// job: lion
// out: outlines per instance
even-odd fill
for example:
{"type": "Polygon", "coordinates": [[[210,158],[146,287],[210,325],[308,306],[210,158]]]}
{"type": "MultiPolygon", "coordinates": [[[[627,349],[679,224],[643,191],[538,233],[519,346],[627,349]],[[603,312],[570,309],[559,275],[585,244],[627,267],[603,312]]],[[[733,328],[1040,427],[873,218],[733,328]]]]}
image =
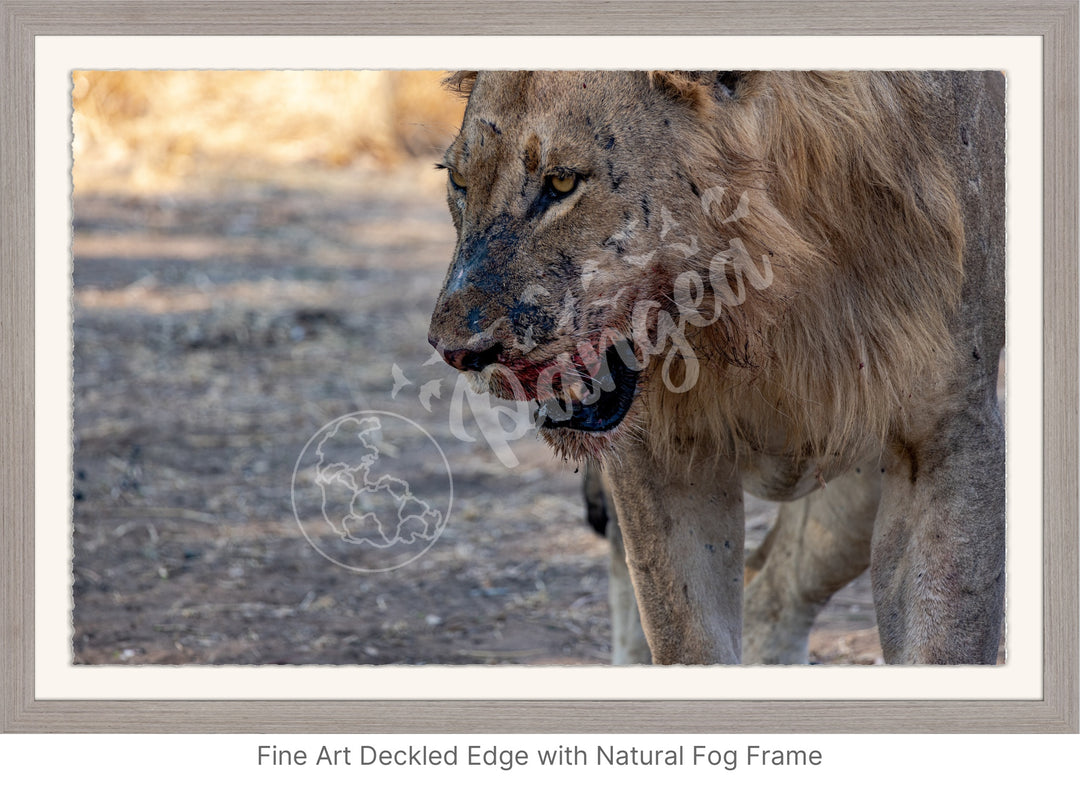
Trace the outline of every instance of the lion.
{"type": "Polygon", "coordinates": [[[458,244],[430,321],[429,342],[477,388],[505,398],[536,401],[536,427],[561,458],[602,466],[649,655],[657,665],[806,661],[809,624],[827,596],[870,566],[879,636],[888,663],[969,664],[996,662],[1003,620],[1005,577],[1005,440],[995,385],[1004,344],[1004,76],[997,72],[457,72],[447,82],[468,100],[461,130],[441,161],[458,244]],[[784,505],[744,594],[744,491],[784,505]]]}
{"type": "MultiPolygon", "coordinates": [[[[835,592],[863,573],[869,564],[871,527],[881,491],[877,476],[856,474],[839,478],[828,492],[819,489],[796,501],[782,503],[764,540],[744,562],[743,662],[765,664],[805,664],[809,662],[809,634],[816,618],[835,592]],[[844,531],[843,524],[851,521],[862,528],[844,531]],[[796,562],[791,549],[797,546],[801,554],[796,562]],[[771,548],[779,542],[783,546],[776,552],[771,548]]],[[[609,542],[609,602],[611,611],[612,665],[642,664],[650,662],[649,646],[643,632],[625,559],[625,550],[610,494],[604,484],[600,467],[591,461],[584,468],[583,483],[588,523],[609,542]]]]}

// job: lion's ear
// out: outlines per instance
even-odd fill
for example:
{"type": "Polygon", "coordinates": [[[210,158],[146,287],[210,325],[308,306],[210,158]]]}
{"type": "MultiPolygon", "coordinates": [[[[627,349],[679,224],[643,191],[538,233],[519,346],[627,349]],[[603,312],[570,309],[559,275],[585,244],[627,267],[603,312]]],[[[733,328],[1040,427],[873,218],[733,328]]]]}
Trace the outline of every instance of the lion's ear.
{"type": "Polygon", "coordinates": [[[478,73],[477,71],[456,71],[443,80],[443,85],[451,92],[464,99],[468,99],[474,86],[478,73]]]}
{"type": "Polygon", "coordinates": [[[709,90],[702,76],[702,72],[690,71],[650,71],[649,76],[652,86],[674,99],[694,105],[699,105],[709,98],[709,90]]]}
{"type": "Polygon", "coordinates": [[[696,71],[650,71],[649,75],[652,85],[674,99],[699,107],[707,104],[710,100],[734,98],[743,72],[729,71],[710,72],[696,71]]]}

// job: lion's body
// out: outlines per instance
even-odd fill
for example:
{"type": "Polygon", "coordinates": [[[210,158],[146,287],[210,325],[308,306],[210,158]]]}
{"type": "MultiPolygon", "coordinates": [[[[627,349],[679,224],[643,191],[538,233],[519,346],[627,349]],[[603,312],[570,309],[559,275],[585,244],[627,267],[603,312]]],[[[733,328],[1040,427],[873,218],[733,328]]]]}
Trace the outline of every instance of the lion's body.
{"type": "Polygon", "coordinates": [[[431,338],[448,360],[502,395],[542,400],[565,415],[542,423],[545,436],[563,457],[603,461],[649,646],[660,663],[805,660],[805,629],[827,596],[871,562],[881,639],[891,662],[986,662],[996,658],[1004,584],[1004,440],[995,397],[998,359],[1004,340],[1003,80],[1000,74],[943,72],[518,73],[457,76],[470,101],[460,136],[448,152],[451,210],[459,231],[458,250],[433,317],[431,338]],[[788,503],[813,493],[810,502],[785,505],[759,573],[747,587],[745,644],[739,625],[743,610],[742,489],[788,503]],[[627,346],[634,354],[624,365],[613,354],[627,346]]]}

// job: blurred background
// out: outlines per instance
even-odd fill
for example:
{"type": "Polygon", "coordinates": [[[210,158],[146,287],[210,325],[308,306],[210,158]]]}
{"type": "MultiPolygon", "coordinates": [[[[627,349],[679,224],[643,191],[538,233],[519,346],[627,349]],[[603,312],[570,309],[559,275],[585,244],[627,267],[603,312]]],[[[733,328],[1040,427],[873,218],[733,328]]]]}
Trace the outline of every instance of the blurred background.
{"type": "Polygon", "coordinates": [[[160,192],[190,187],[211,176],[228,179],[265,177],[268,167],[333,172],[365,165],[393,166],[414,158],[432,161],[440,155],[460,123],[464,104],[441,88],[442,72],[240,71],[82,71],[73,73],[74,143],[74,187],[77,192],[112,190],[160,192]]]}
{"type": "MultiPolygon", "coordinates": [[[[468,423],[471,441],[452,431],[449,415],[457,375],[433,359],[425,338],[430,312],[453,251],[454,235],[445,204],[445,175],[432,167],[459,125],[464,105],[442,89],[438,72],[82,72],[73,73],[74,490],[73,649],[76,664],[198,663],[259,664],[465,663],[598,664],[609,661],[606,544],[585,526],[578,469],[557,461],[532,434],[512,444],[517,466],[508,469],[468,423]],[[357,573],[327,560],[300,531],[291,500],[293,474],[310,438],[334,419],[364,409],[396,413],[422,425],[443,450],[453,474],[453,510],[431,549],[393,572],[357,573]]],[[[837,596],[813,636],[813,659],[824,662],[873,662],[879,658],[866,578],[837,596]]],[[[419,489],[440,481],[443,467],[426,443],[405,436],[384,451],[419,489]]],[[[749,520],[751,542],[762,538],[771,509],[756,503],[749,520]]]]}

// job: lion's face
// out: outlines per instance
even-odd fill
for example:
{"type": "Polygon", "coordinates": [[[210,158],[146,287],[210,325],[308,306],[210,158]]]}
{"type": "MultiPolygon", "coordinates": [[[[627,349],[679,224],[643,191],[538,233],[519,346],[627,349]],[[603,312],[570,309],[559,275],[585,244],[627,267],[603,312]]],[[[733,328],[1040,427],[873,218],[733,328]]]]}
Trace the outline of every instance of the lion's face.
{"type": "Polygon", "coordinates": [[[596,452],[624,422],[644,381],[640,352],[635,353],[632,322],[649,311],[634,307],[653,298],[664,310],[670,305],[671,279],[665,274],[664,238],[697,199],[690,176],[677,166],[673,146],[678,127],[694,122],[689,111],[652,86],[646,73],[507,72],[479,74],[473,87],[460,133],[445,154],[448,202],[458,236],[454,257],[432,316],[429,339],[448,362],[500,397],[539,401],[539,426],[568,456],[596,452]],[[683,194],[671,190],[672,173],[683,179],[683,194]]]}

